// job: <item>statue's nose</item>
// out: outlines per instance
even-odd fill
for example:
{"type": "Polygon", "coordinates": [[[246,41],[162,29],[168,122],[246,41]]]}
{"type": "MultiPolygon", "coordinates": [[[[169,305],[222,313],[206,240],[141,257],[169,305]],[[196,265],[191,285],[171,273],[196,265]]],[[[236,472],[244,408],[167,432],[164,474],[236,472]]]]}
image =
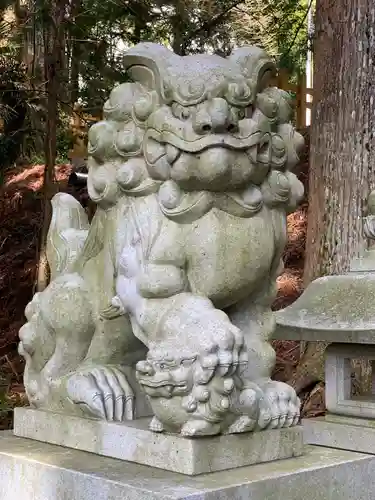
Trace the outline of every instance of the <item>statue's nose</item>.
{"type": "Polygon", "coordinates": [[[223,133],[234,132],[238,130],[238,121],[233,113],[232,113],[227,101],[221,98],[215,98],[209,101],[205,107],[197,112],[193,125],[195,132],[201,135],[211,133],[223,133]]]}

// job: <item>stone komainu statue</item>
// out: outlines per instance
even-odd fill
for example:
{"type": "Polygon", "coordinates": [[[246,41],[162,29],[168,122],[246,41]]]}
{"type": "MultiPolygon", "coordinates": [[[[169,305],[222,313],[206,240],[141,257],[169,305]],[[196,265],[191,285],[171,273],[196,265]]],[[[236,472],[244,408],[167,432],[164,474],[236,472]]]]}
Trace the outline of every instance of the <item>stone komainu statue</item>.
{"type": "Polygon", "coordinates": [[[26,309],[27,324],[20,330],[20,353],[26,358],[25,383],[30,403],[35,407],[117,421],[153,414],[151,429],[158,432],[167,431],[192,436],[242,432],[295,425],[299,417],[299,401],[293,388],[270,379],[276,356],[269,342],[275,324],[271,309],[286,239],[286,214],[294,209],[303,194],[303,187],[291,170],[296,166],[303,140],[290,123],[293,112],[289,94],[268,84],[275,73],[274,65],[261,48],[245,47],[235,50],[228,59],[213,55],[177,56],[158,44],[142,43],[129,50],[123,59],[131,82],[116,86],[104,107],[104,120],[90,128],[88,192],[98,209],[90,226],[81,205],[67,194],[57,194],[52,201],[53,213],[48,242],[48,256],[52,278],[47,290],[35,296],[26,309]]]}

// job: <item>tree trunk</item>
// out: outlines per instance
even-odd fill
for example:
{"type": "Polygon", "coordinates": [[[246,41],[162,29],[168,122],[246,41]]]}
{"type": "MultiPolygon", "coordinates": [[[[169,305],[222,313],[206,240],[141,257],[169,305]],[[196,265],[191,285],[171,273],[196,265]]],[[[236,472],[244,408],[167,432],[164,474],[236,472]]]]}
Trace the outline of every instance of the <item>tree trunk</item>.
{"type": "Polygon", "coordinates": [[[60,78],[59,72],[62,68],[64,53],[64,26],[63,22],[67,0],[57,0],[50,5],[50,15],[45,17],[43,26],[45,87],[47,98],[47,112],[45,142],[45,162],[43,196],[43,224],[40,238],[39,253],[39,258],[36,289],[39,293],[44,290],[48,284],[49,280],[49,271],[46,253],[46,246],[48,230],[51,218],[51,206],[50,202],[52,197],[56,191],[56,186],[54,180],[54,171],[56,156],[56,146],[58,115],[59,108],[60,78]]]}
{"type": "MultiPolygon", "coordinates": [[[[365,246],[361,219],[368,194],[374,186],[375,127],[375,65],[375,6],[373,0],[344,0],[337,2],[330,0],[316,0],[316,37],[314,45],[314,98],[311,134],[308,223],[304,280],[306,286],[315,278],[323,275],[336,274],[346,271],[352,258],[365,246]]],[[[325,343],[308,343],[298,369],[300,382],[304,376],[307,383],[315,379],[324,379],[323,358],[325,343]]]]}
{"type": "Polygon", "coordinates": [[[185,2],[180,1],[182,0],[177,0],[175,4],[175,8],[176,10],[175,15],[171,18],[172,32],[172,48],[175,53],[181,56],[186,55],[185,47],[184,43],[185,39],[184,38],[187,26],[189,22],[189,16],[188,11],[190,1],[187,6],[185,2]]]}
{"type": "Polygon", "coordinates": [[[37,291],[40,292],[44,290],[48,284],[49,280],[49,270],[46,253],[46,248],[47,236],[52,214],[50,201],[55,193],[54,172],[56,153],[57,119],[58,119],[58,103],[57,99],[58,83],[56,80],[56,64],[51,55],[46,55],[46,81],[47,103],[47,115],[44,154],[45,152],[45,162],[43,192],[43,223],[40,237],[39,258],[37,281],[37,291]]]}
{"type": "Polygon", "coordinates": [[[76,41],[72,41],[71,63],[70,86],[71,91],[70,94],[70,102],[73,109],[78,100],[79,94],[79,71],[80,63],[81,49],[80,42],[76,41]]]}
{"type": "Polygon", "coordinates": [[[81,16],[82,10],[82,0],[72,0],[71,5],[70,22],[73,27],[70,34],[70,48],[71,46],[70,57],[70,103],[73,109],[78,100],[79,94],[79,73],[82,51],[81,43],[76,33],[76,30],[74,29],[77,17],[81,16]]]}
{"type": "Polygon", "coordinates": [[[374,187],[374,169],[375,143],[374,136],[375,86],[374,82],[375,70],[374,64],[375,52],[375,6],[373,0],[345,0],[338,2],[327,0],[317,0],[315,55],[313,121],[311,131],[309,193],[309,206],[305,272],[304,276],[306,285],[315,277],[347,271],[351,258],[364,246],[361,218],[370,188],[374,187]]]}

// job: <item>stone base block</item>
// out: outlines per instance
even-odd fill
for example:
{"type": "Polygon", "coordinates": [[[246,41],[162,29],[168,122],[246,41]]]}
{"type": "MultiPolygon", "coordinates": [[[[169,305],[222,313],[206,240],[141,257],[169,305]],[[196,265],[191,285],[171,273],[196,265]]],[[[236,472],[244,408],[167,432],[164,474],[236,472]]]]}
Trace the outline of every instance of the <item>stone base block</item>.
{"type": "Polygon", "coordinates": [[[367,453],[375,455],[375,420],[371,420],[359,418],[330,415],[323,417],[303,420],[304,436],[305,442],[312,445],[324,446],[346,450],[350,450],[358,452],[367,453]]]}
{"type": "Polygon", "coordinates": [[[224,470],[299,456],[303,454],[303,431],[301,426],[289,429],[273,430],[251,433],[194,439],[188,439],[168,434],[157,434],[148,430],[149,419],[138,419],[134,421],[120,424],[88,419],[26,408],[16,408],[14,420],[14,434],[19,437],[27,438],[88,452],[189,475],[193,475],[224,470]]]}
{"type": "Polygon", "coordinates": [[[375,456],[319,447],[308,447],[305,456],[269,463],[192,477],[56,446],[15,437],[9,433],[0,433],[0,500],[194,500],[325,500],[374,500],[375,456]]]}

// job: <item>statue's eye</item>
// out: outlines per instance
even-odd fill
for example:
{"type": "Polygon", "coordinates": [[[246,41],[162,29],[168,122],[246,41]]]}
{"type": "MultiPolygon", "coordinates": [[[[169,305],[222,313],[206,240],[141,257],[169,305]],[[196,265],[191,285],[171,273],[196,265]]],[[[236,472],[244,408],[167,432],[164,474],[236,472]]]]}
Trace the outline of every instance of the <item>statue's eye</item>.
{"type": "Polygon", "coordinates": [[[245,118],[246,114],[244,109],[239,109],[238,114],[238,119],[241,120],[245,118]]]}
{"type": "Polygon", "coordinates": [[[177,103],[173,103],[172,106],[172,112],[174,117],[179,119],[182,120],[187,120],[190,116],[191,114],[189,109],[185,107],[184,107],[177,103]]]}
{"type": "Polygon", "coordinates": [[[196,359],[196,357],[192,357],[194,358],[185,358],[181,360],[180,364],[184,367],[188,367],[192,366],[196,359]]]}

